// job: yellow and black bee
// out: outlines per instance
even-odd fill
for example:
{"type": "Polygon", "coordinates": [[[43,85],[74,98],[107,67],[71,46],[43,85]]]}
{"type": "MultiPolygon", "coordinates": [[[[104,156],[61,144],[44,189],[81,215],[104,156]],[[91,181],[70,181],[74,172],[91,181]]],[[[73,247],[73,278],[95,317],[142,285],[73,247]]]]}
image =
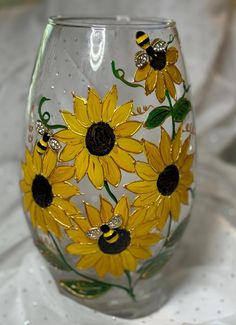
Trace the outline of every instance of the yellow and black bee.
{"type": "Polygon", "coordinates": [[[166,63],[166,59],[167,43],[159,38],[155,39],[151,42],[149,37],[146,33],[142,31],[138,31],[136,34],[136,41],[137,45],[141,47],[142,51],[137,52],[135,56],[135,63],[138,68],[143,68],[148,62],[154,70],[161,70],[165,67],[166,63]]]}
{"type": "Polygon", "coordinates": [[[53,137],[53,133],[45,127],[41,121],[39,119],[36,123],[36,128],[37,132],[43,137],[37,142],[36,148],[37,152],[42,155],[43,154],[47,151],[48,147],[55,151],[58,151],[61,147],[60,143],[54,138],[53,137]]]}
{"type": "Polygon", "coordinates": [[[120,216],[116,215],[111,218],[107,224],[100,225],[102,226],[98,228],[93,228],[86,232],[87,237],[90,239],[94,240],[98,240],[98,244],[101,251],[107,254],[117,254],[125,250],[130,243],[131,240],[129,231],[128,231],[119,227],[122,225],[122,219],[120,216]]]}

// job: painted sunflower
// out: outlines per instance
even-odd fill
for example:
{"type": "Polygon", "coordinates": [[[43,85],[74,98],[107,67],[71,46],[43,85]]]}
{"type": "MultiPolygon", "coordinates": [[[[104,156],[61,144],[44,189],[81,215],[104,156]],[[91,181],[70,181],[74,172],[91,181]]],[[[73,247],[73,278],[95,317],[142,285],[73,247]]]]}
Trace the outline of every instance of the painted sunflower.
{"type": "Polygon", "coordinates": [[[76,172],[75,176],[78,181],[82,179],[86,173],[94,186],[100,190],[103,186],[105,180],[115,186],[119,185],[121,178],[121,173],[120,169],[130,172],[135,172],[134,163],[135,162],[131,154],[142,152],[143,148],[142,144],[138,140],[130,138],[140,129],[142,123],[135,121],[127,121],[132,114],[133,102],[131,101],[117,107],[117,90],[114,85],[101,101],[95,89],[88,89],[88,100],[74,95],[74,115],[66,110],[61,113],[68,129],[61,131],[53,136],[66,144],[60,156],[61,161],[69,161],[75,158],[75,162],[76,172]]]}
{"type": "Polygon", "coordinates": [[[26,147],[26,162],[21,164],[24,177],[20,182],[20,187],[24,195],[23,200],[23,204],[25,212],[29,211],[32,223],[34,227],[40,227],[41,230],[46,233],[49,231],[53,232],[59,239],[61,235],[60,225],[66,228],[71,227],[71,217],[73,216],[80,217],[80,213],[76,207],[69,199],[73,196],[79,194],[79,191],[77,187],[68,182],[74,175],[75,170],[73,166],[57,166],[57,155],[54,151],[50,150],[43,156],[39,155],[35,147],[32,156],[26,147]]]}
{"type": "Polygon", "coordinates": [[[157,226],[161,231],[165,225],[169,215],[171,215],[176,222],[178,221],[181,207],[181,203],[188,205],[188,189],[191,185],[193,181],[193,174],[191,170],[194,154],[188,154],[190,143],[190,136],[181,144],[182,131],[182,127],[179,127],[175,139],[171,141],[170,137],[163,127],[161,130],[161,139],[159,148],[154,144],[148,141],[144,141],[145,152],[148,162],[136,162],[136,171],[138,175],[142,180],[140,181],[135,181],[127,185],[126,188],[131,191],[138,194],[138,195],[133,204],[136,207],[147,207],[147,219],[157,219],[157,226]]]}
{"type": "Polygon", "coordinates": [[[150,247],[158,242],[161,238],[160,234],[151,232],[156,223],[155,221],[150,221],[143,223],[144,217],[144,210],[140,209],[134,212],[130,216],[129,212],[130,208],[127,197],[123,196],[118,202],[114,208],[106,199],[101,197],[100,210],[85,202],[85,207],[87,218],[79,221],[77,230],[70,229],[66,231],[68,235],[74,242],[65,248],[71,254],[80,255],[80,258],[76,265],[78,269],[96,268],[95,269],[99,277],[103,277],[109,272],[118,277],[122,275],[125,270],[131,271],[135,271],[137,267],[137,260],[142,259],[147,259],[152,255],[150,247]]]}
{"type": "Polygon", "coordinates": [[[181,74],[179,70],[175,65],[178,59],[178,51],[174,46],[168,47],[167,43],[160,39],[155,39],[149,46],[150,55],[143,51],[137,52],[135,58],[136,65],[138,68],[135,74],[134,81],[137,82],[145,80],[145,87],[146,95],[151,94],[155,89],[156,96],[161,104],[165,99],[166,94],[164,93],[168,90],[172,98],[176,99],[176,93],[175,84],[180,84],[183,80],[181,74]]]}

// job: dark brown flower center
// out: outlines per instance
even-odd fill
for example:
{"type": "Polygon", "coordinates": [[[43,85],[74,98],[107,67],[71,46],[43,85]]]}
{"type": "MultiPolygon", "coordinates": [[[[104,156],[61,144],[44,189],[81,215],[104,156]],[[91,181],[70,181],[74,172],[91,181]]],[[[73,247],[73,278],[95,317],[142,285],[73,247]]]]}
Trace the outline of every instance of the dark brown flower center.
{"type": "Polygon", "coordinates": [[[151,67],[155,70],[159,70],[159,71],[163,69],[166,65],[166,51],[163,50],[163,51],[154,52],[150,58],[150,63],[151,67]]]}
{"type": "Polygon", "coordinates": [[[108,123],[100,122],[91,125],[88,129],[86,136],[86,146],[90,153],[97,156],[104,156],[108,154],[113,149],[115,142],[115,136],[113,130],[108,123]]]}
{"type": "Polygon", "coordinates": [[[178,169],[174,164],[167,166],[160,174],[157,181],[157,187],[159,192],[164,196],[168,196],[172,194],[174,192],[178,185],[179,181],[179,173],[178,169]]]}
{"type": "Polygon", "coordinates": [[[98,241],[98,244],[101,251],[106,254],[112,254],[112,255],[121,253],[123,251],[129,246],[131,240],[130,233],[130,232],[124,229],[117,228],[113,229],[112,229],[107,225],[103,225],[99,228],[103,233],[100,237],[98,241]]]}
{"type": "Polygon", "coordinates": [[[33,181],[32,186],[32,193],[34,201],[42,208],[46,208],[52,204],[53,198],[52,188],[48,181],[44,176],[40,175],[36,175],[33,181]]]}

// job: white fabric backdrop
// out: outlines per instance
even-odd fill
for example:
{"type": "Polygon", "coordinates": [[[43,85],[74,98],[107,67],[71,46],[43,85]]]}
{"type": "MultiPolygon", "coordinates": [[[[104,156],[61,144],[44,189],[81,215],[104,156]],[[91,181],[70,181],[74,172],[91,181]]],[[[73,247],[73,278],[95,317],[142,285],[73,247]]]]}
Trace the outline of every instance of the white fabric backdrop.
{"type": "Polygon", "coordinates": [[[0,134],[0,284],[0,324],[16,325],[21,324],[76,325],[105,324],[120,324],[201,325],[236,325],[236,304],[235,300],[236,282],[236,258],[234,253],[236,244],[236,204],[235,200],[236,174],[235,134],[236,110],[235,86],[236,78],[235,56],[236,52],[236,18],[233,2],[225,0],[160,0],[136,1],[112,0],[74,0],[68,1],[52,0],[37,6],[12,8],[0,10],[0,101],[1,105],[0,134]],[[19,163],[23,148],[23,135],[24,113],[31,72],[42,31],[47,15],[59,14],[101,15],[152,15],[174,18],[177,22],[192,87],[193,101],[197,112],[199,193],[196,202],[192,221],[177,253],[166,269],[167,276],[170,280],[172,294],[168,303],[154,314],[142,319],[130,321],[109,317],[92,311],[59,294],[47,269],[44,261],[33,245],[24,218],[20,202],[18,185],[19,163]]]}

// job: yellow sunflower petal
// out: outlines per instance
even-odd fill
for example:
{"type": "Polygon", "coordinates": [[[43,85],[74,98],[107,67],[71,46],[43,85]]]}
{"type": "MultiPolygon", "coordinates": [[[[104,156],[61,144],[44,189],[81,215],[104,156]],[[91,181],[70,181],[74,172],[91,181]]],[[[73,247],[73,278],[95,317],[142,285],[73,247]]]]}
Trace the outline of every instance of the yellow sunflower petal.
{"type": "Polygon", "coordinates": [[[60,141],[67,144],[74,144],[74,145],[81,142],[81,139],[83,139],[83,136],[80,135],[75,133],[68,129],[57,132],[57,133],[54,134],[54,137],[60,141]]]}
{"type": "Polygon", "coordinates": [[[181,173],[180,178],[180,183],[186,186],[187,187],[189,187],[193,182],[193,174],[190,170],[189,172],[183,173],[181,173]]]}
{"type": "Polygon", "coordinates": [[[49,213],[52,217],[55,220],[59,223],[64,227],[71,227],[72,224],[71,223],[70,219],[62,208],[59,208],[59,206],[49,205],[51,206],[47,208],[49,213]]]}
{"type": "Polygon", "coordinates": [[[99,159],[102,165],[104,173],[104,178],[111,184],[116,187],[119,185],[121,178],[121,173],[119,168],[112,158],[113,157],[106,156],[102,156],[104,157],[100,157],[99,159]]]}
{"type": "Polygon", "coordinates": [[[32,185],[31,187],[31,185],[26,183],[25,180],[21,180],[20,183],[20,187],[21,191],[26,192],[30,192],[31,190],[32,185]]]}
{"type": "Polygon", "coordinates": [[[96,243],[92,244],[82,243],[83,244],[76,243],[72,243],[66,247],[66,251],[71,254],[78,255],[84,255],[96,253],[98,251],[98,247],[96,243]]]}
{"type": "Polygon", "coordinates": [[[74,166],[60,166],[55,169],[54,170],[49,177],[49,180],[51,184],[57,183],[69,180],[74,177],[75,170],[74,166]]]}
{"type": "Polygon", "coordinates": [[[101,258],[100,254],[94,253],[93,254],[89,254],[81,257],[80,261],[78,263],[77,261],[76,267],[79,269],[85,269],[93,267],[95,267],[96,264],[101,258]]]}
{"type": "Polygon", "coordinates": [[[28,166],[22,163],[22,166],[21,166],[24,176],[24,180],[26,183],[31,185],[32,183],[32,179],[33,181],[34,176],[28,167],[28,166]]]}
{"type": "Polygon", "coordinates": [[[83,231],[79,228],[75,229],[67,229],[66,232],[70,239],[75,242],[82,243],[91,243],[91,239],[88,238],[83,231]]]}
{"type": "Polygon", "coordinates": [[[79,228],[85,233],[91,229],[91,225],[88,220],[87,218],[83,218],[81,219],[80,219],[76,222],[79,228]]]}
{"type": "Polygon", "coordinates": [[[41,173],[42,169],[42,159],[41,155],[37,152],[37,147],[35,144],[33,155],[33,164],[37,174],[41,173]]]}
{"type": "MultiPolygon", "coordinates": [[[[128,228],[130,229],[134,228],[139,225],[142,224],[145,218],[146,214],[146,209],[138,209],[134,211],[130,217],[128,221],[128,228]]],[[[132,241],[133,243],[133,240],[132,241]]]]}
{"type": "Polygon", "coordinates": [[[63,161],[68,161],[72,160],[81,152],[84,147],[84,142],[82,142],[78,144],[67,144],[63,149],[60,155],[60,160],[63,161]]]}
{"type": "Polygon", "coordinates": [[[66,111],[62,111],[61,114],[65,122],[70,130],[77,134],[84,136],[86,135],[87,129],[83,126],[79,122],[76,117],[71,113],[66,111]]]}
{"type": "Polygon", "coordinates": [[[137,262],[135,258],[128,250],[124,250],[120,255],[121,257],[123,266],[125,270],[133,271],[133,272],[135,271],[137,266],[137,262]]]}
{"type": "Polygon", "coordinates": [[[118,255],[114,255],[112,256],[107,256],[109,257],[110,271],[114,276],[119,277],[123,274],[124,270],[122,264],[121,257],[118,255]]]}
{"type": "Polygon", "coordinates": [[[128,137],[133,135],[134,134],[141,128],[142,124],[141,122],[133,121],[129,121],[124,123],[123,123],[119,125],[115,128],[114,132],[117,137],[128,137]]]}
{"type": "Polygon", "coordinates": [[[181,184],[179,184],[176,191],[179,193],[181,203],[186,204],[184,205],[188,205],[189,201],[189,197],[187,187],[181,184]]]}
{"type": "Polygon", "coordinates": [[[171,77],[167,71],[163,71],[166,87],[166,90],[167,88],[169,92],[171,97],[175,99],[176,99],[176,91],[174,83],[171,78],[171,77]]]}
{"type": "Polygon", "coordinates": [[[153,92],[154,89],[156,85],[157,80],[157,76],[158,72],[157,71],[152,69],[147,77],[145,85],[146,93],[148,95],[153,92]]]}
{"type": "Polygon", "coordinates": [[[129,202],[127,196],[123,196],[118,202],[115,207],[114,211],[114,215],[118,215],[122,217],[122,223],[124,227],[126,226],[129,216],[129,209],[130,207],[129,202]]]}
{"type": "Polygon", "coordinates": [[[127,152],[121,149],[117,146],[115,146],[111,152],[110,154],[111,156],[118,166],[128,172],[133,172],[135,171],[134,160],[127,152]]]}
{"type": "Polygon", "coordinates": [[[66,200],[62,198],[54,196],[52,204],[58,207],[63,210],[69,215],[76,215],[80,216],[81,213],[80,212],[74,203],[70,201],[66,200]]]}
{"type": "Polygon", "coordinates": [[[156,90],[156,94],[157,98],[161,104],[165,99],[165,93],[166,87],[165,85],[163,73],[160,71],[158,71],[157,75],[156,90]]]}
{"type": "Polygon", "coordinates": [[[86,202],[85,207],[86,213],[89,221],[92,227],[100,227],[102,225],[102,221],[100,217],[100,213],[99,213],[98,209],[87,203],[86,202]]]}
{"type": "Polygon", "coordinates": [[[52,150],[48,150],[48,151],[45,155],[43,159],[43,166],[42,173],[46,178],[50,176],[51,172],[52,173],[56,166],[57,162],[57,153],[52,150]]]}
{"type": "Polygon", "coordinates": [[[93,89],[89,88],[88,95],[88,102],[87,107],[89,120],[92,122],[100,122],[102,119],[102,102],[100,99],[98,94],[95,89],[93,89]]]}
{"type": "Polygon", "coordinates": [[[175,64],[177,62],[178,58],[178,50],[174,47],[169,47],[167,50],[166,57],[167,63],[170,64],[175,64]]]}
{"type": "Polygon", "coordinates": [[[162,159],[159,149],[156,145],[150,142],[146,141],[144,141],[144,146],[147,158],[149,163],[153,168],[155,171],[159,172],[163,171],[163,170],[165,166],[162,159]]]}
{"type": "MultiPolygon", "coordinates": [[[[35,167],[33,160],[33,158],[30,153],[28,148],[26,146],[25,158],[26,156],[26,163],[27,167],[29,170],[30,175],[33,175],[35,173],[40,173],[41,169],[40,169],[36,168],[39,166],[36,165],[35,167]]],[[[40,160],[40,164],[39,168],[41,167],[41,158],[40,160]]]]}
{"type": "Polygon", "coordinates": [[[166,68],[171,78],[176,84],[180,84],[183,80],[180,72],[178,68],[174,65],[167,65],[167,67],[166,68]]]}
{"type": "Polygon", "coordinates": [[[183,143],[181,150],[181,153],[177,162],[177,164],[180,168],[181,167],[183,163],[186,158],[190,145],[190,136],[184,141],[184,145],[183,143]]]}
{"type": "Polygon", "coordinates": [[[169,216],[170,210],[170,201],[168,197],[165,197],[160,203],[156,211],[158,220],[157,228],[160,230],[162,230],[164,227],[166,223],[169,216]]]}
{"type": "Polygon", "coordinates": [[[91,124],[91,122],[88,117],[87,108],[87,101],[83,98],[78,96],[74,96],[73,98],[74,106],[74,112],[76,117],[80,124],[81,124],[86,127],[89,127],[91,124]]]}
{"type": "MultiPolygon", "coordinates": [[[[148,248],[133,246],[133,245],[129,247],[128,250],[135,258],[140,259],[146,259],[150,257],[151,257],[152,254],[151,253],[149,249],[148,248]]],[[[142,246],[142,242],[140,242],[139,245],[141,244],[142,246]]]]}
{"type": "Polygon", "coordinates": [[[30,214],[31,220],[33,227],[36,227],[37,225],[37,221],[36,208],[37,208],[35,203],[33,202],[30,206],[30,214]]]}
{"type": "Polygon", "coordinates": [[[151,246],[159,242],[159,241],[164,238],[159,234],[149,233],[151,234],[149,234],[145,236],[136,236],[136,237],[132,239],[132,246],[129,247],[133,247],[133,245],[139,246],[141,242],[142,247],[143,246],[151,246]]]}
{"type": "Polygon", "coordinates": [[[45,222],[48,230],[54,233],[57,238],[60,238],[61,237],[61,233],[60,228],[57,222],[55,222],[54,218],[52,216],[49,212],[48,209],[44,209],[45,222]]]}
{"type": "Polygon", "coordinates": [[[45,222],[43,209],[42,209],[37,206],[36,205],[36,209],[35,211],[36,215],[37,225],[43,232],[47,233],[47,227],[45,222]]]}
{"type": "Polygon", "coordinates": [[[160,198],[160,193],[159,195],[157,188],[156,191],[144,194],[141,195],[134,200],[133,205],[133,206],[137,207],[144,206],[149,206],[153,204],[155,202],[160,198]]]}
{"type": "Polygon", "coordinates": [[[148,234],[154,227],[155,226],[156,226],[157,221],[155,220],[150,220],[152,221],[148,221],[136,227],[132,232],[132,235],[134,239],[137,236],[143,236],[148,234]]]}
{"type": "Polygon", "coordinates": [[[171,148],[171,140],[169,135],[162,126],[161,131],[161,135],[160,148],[160,152],[163,160],[166,165],[168,165],[172,163],[171,148]]]}
{"type": "Polygon", "coordinates": [[[130,116],[132,111],[133,105],[133,101],[130,101],[118,107],[115,111],[112,118],[111,122],[109,123],[112,127],[116,127],[118,125],[127,121],[127,120],[130,116]]]}
{"type": "Polygon", "coordinates": [[[146,79],[151,68],[149,64],[146,65],[142,68],[138,68],[136,71],[134,78],[134,80],[135,82],[142,81],[146,79]]]}
{"type": "Polygon", "coordinates": [[[103,100],[102,111],[102,118],[103,122],[110,122],[112,118],[114,111],[115,111],[118,98],[117,93],[117,89],[115,85],[114,84],[110,91],[106,94],[103,100]]]}
{"type": "Polygon", "coordinates": [[[147,193],[152,193],[156,191],[157,191],[156,181],[135,181],[126,185],[126,188],[130,191],[138,194],[147,193]]]}
{"type": "Polygon", "coordinates": [[[103,187],[104,181],[104,176],[103,169],[99,160],[99,158],[93,155],[90,155],[89,163],[87,172],[89,178],[92,183],[97,189],[101,189],[103,187]]]}
{"type": "Polygon", "coordinates": [[[143,179],[144,180],[157,180],[158,176],[156,172],[153,170],[151,166],[144,162],[137,161],[135,167],[137,173],[139,177],[143,179]]]}
{"type": "Polygon", "coordinates": [[[170,206],[171,210],[171,214],[174,220],[177,222],[179,218],[180,212],[180,198],[178,193],[177,192],[173,192],[175,193],[172,193],[170,200],[171,200],[170,206]]]}
{"type": "Polygon", "coordinates": [[[52,185],[52,191],[54,196],[57,196],[68,199],[69,198],[80,193],[78,187],[67,182],[60,182],[52,185]]]}
{"type": "Polygon", "coordinates": [[[120,148],[126,151],[128,151],[134,153],[141,153],[143,150],[143,146],[141,142],[135,139],[129,138],[119,138],[121,139],[117,139],[117,143],[120,148]]]}
{"type": "Polygon", "coordinates": [[[186,172],[190,170],[192,166],[194,157],[194,154],[190,154],[192,155],[188,155],[184,161],[181,167],[181,170],[184,172],[186,172]]]}
{"type": "Polygon", "coordinates": [[[97,262],[95,268],[97,273],[100,278],[103,278],[107,272],[111,271],[110,260],[109,255],[101,254],[99,254],[100,258],[97,262]]]}
{"type": "Polygon", "coordinates": [[[108,223],[111,218],[113,215],[113,207],[110,202],[106,199],[102,197],[100,198],[101,206],[101,218],[103,222],[104,223],[108,223]]]}
{"type": "Polygon", "coordinates": [[[182,131],[182,127],[180,126],[172,143],[172,158],[174,163],[179,157],[181,150],[181,141],[182,131]]]}
{"type": "Polygon", "coordinates": [[[146,214],[145,219],[146,223],[148,221],[156,220],[157,222],[157,215],[156,211],[159,204],[162,199],[162,197],[161,197],[159,198],[158,199],[158,200],[148,207],[146,211],[147,211],[146,214]]]}
{"type": "Polygon", "coordinates": [[[24,211],[28,211],[30,207],[31,203],[32,205],[33,199],[32,193],[31,191],[26,193],[25,192],[23,199],[23,201],[24,211]]]}
{"type": "Polygon", "coordinates": [[[76,158],[75,162],[76,174],[75,176],[77,181],[78,181],[83,178],[88,168],[89,162],[89,153],[87,149],[88,148],[84,148],[78,155],[76,158]]]}

